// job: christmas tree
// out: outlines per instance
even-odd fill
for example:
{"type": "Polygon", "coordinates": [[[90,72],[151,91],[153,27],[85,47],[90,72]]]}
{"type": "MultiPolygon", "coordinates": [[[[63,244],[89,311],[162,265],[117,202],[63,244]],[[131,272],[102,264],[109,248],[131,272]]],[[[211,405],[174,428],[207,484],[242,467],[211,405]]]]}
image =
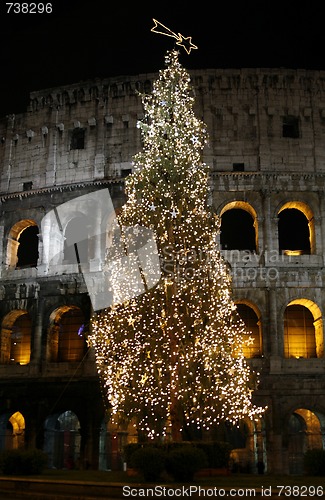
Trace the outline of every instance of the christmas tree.
{"type": "MultiPolygon", "coordinates": [[[[165,69],[161,70],[150,95],[141,96],[146,117],[139,124],[143,141],[143,150],[134,157],[133,172],[125,182],[127,201],[118,217],[118,223],[122,238],[130,240],[138,234],[141,228],[147,228],[154,233],[160,264],[161,276],[156,286],[150,286],[150,275],[142,273],[144,293],[119,303],[123,294],[117,268],[115,286],[113,273],[112,282],[114,305],[97,313],[93,319],[91,342],[95,349],[98,369],[111,410],[112,418],[120,422],[135,421],[139,431],[151,438],[161,438],[171,430],[173,440],[180,440],[185,426],[206,429],[221,421],[237,423],[244,417],[258,418],[264,411],[252,404],[252,393],[257,381],[243,357],[244,342],[248,337],[244,325],[239,318],[232,298],[230,273],[216,246],[220,223],[208,205],[209,183],[209,170],[202,160],[203,149],[207,141],[206,126],[194,116],[194,102],[189,75],[179,62],[177,51],[167,52],[165,69]]],[[[147,259],[151,258],[152,247],[148,244],[147,259]]],[[[115,249],[112,243],[111,256],[115,249]]]]}

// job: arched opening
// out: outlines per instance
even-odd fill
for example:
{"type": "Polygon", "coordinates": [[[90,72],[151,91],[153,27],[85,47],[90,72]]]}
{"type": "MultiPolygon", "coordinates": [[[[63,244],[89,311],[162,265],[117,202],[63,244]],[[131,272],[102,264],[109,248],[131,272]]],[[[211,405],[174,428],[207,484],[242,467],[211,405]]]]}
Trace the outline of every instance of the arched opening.
{"type": "Polygon", "coordinates": [[[89,261],[88,248],[89,239],[87,223],[84,217],[79,216],[70,220],[67,225],[64,233],[65,237],[63,255],[63,264],[76,264],[80,263],[85,264],[89,261]]]}
{"type": "Polygon", "coordinates": [[[324,353],[324,343],[323,324],[321,312],[318,306],[313,302],[307,299],[297,299],[290,302],[286,308],[284,315],[284,356],[287,358],[311,358],[322,357],[324,353]]]}
{"type": "Polygon", "coordinates": [[[35,221],[29,219],[25,219],[18,222],[12,227],[9,233],[7,249],[7,258],[6,263],[9,268],[14,268],[19,269],[31,267],[36,267],[37,265],[39,254],[38,250],[39,242],[38,235],[39,237],[39,228],[35,221]]]}
{"type": "Polygon", "coordinates": [[[244,338],[243,353],[246,358],[254,358],[262,356],[262,334],[261,329],[260,314],[258,310],[251,305],[245,302],[236,302],[237,311],[240,317],[244,323],[246,327],[246,332],[244,338]]]}
{"type": "Polygon", "coordinates": [[[224,250],[245,250],[253,252],[256,252],[258,247],[258,242],[257,219],[255,210],[246,202],[231,202],[221,211],[221,229],[220,238],[221,248],[224,250]]]}
{"type": "Polygon", "coordinates": [[[2,321],[1,330],[1,349],[0,353],[1,357],[1,363],[8,363],[24,365],[28,364],[30,362],[31,348],[31,332],[32,324],[31,319],[27,311],[23,310],[15,310],[8,313],[2,321]]]}
{"type": "Polygon", "coordinates": [[[77,362],[82,360],[87,350],[86,339],[87,329],[84,315],[80,308],[73,306],[63,306],[53,311],[50,317],[49,333],[48,338],[48,350],[50,362],[77,362]]]}
{"type": "Polygon", "coordinates": [[[278,228],[279,252],[288,255],[298,255],[315,253],[315,240],[314,217],[312,212],[308,206],[301,202],[288,202],[280,208],[278,215],[278,228]]]}
{"type": "Polygon", "coordinates": [[[290,416],[288,422],[288,449],[289,471],[290,474],[303,474],[304,471],[303,466],[304,453],[309,449],[318,448],[324,448],[324,438],[323,434],[324,430],[321,420],[324,421],[324,417],[317,414],[316,413],[304,408],[300,408],[295,410],[290,416]]]}
{"type": "Polygon", "coordinates": [[[0,450],[12,449],[24,448],[25,425],[25,420],[22,414],[18,411],[12,414],[8,413],[0,415],[0,450]]]}
{"type": "Polygon", "coordinates": [[[255,472],[259,464],[263,464],[263,471],[267,471],[266,445],[265,441],[264,422],[259,420],[255,421],[244,419],[237,427],[227,422],[222,423],[212,429],[212,439],[216,441],[227,443],[231,445],[231,467],[233,472],[255,472]]]}
{"type": "Polygon", "coordinates": [[[19,269],[29,267],[36,267],[39,255],[38,250],[38,235],[39,231],[38,226],[28,226],[20,235],[18,241],[19,245],[17,253],[17,261],[16,268],[19,269]]]}
{"type": "Polygon", "coordinates": [[[59,414],[55,414],[48,417],[45,422],[44,429],[44,450],[47,454],[49,459],[48,467],[52,468],[63,469],[61,468],[72,469],[79,468],[80,456],[80,445],[81,441],[80,428],[80,423],[75,413],[69,410],[59,414]]]}

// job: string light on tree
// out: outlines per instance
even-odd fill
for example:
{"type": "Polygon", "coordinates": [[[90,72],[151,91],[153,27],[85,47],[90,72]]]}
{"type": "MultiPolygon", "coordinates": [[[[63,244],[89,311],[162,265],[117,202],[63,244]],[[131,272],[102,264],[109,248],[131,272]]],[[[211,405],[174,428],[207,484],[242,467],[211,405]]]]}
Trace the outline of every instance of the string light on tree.
{"type": "MultiPolygon", "coordinates": [[[[148,437],[157,439],[165,436],[170,424],[173,440],[180,440],[183,426],[207,429],[221,421],[228,421],[236,425],[243,417],[259,418],[265,410],[252,404],[252,392],[257,383],[256,376],[250,369],[243,355],[245,328],[238,316],[232,298],[230,274],[216,246],[221,221],[208,207],[209,169],[202,161],[203,149],[207,142],[206,124],[196,118],[193,109],[194,102],[189,75],[179,62],[177,50],[172,50],[166,54],[166,68],[161,70],[150,95],[141,96],[146,118],[138,124],[142,135],[144,149],[134,156],[133,172],[125,181],[127,200],[118,217],[120,228],[144,227],[154,231],[161,267],[161,280],[153,287],[149,287],[150,276],[144,277],[145,293],[95,314],[91,342],[95,349],[99,374],[103,381],[105,394],[111,408],[112,416],[116,421],[136,420],[139,430],[148,437]]],[[[116,280],[116,288],[121,287],[121,281],[116,280]]],[[[149,245],[146,258],[151,258],[149,245]]]]}

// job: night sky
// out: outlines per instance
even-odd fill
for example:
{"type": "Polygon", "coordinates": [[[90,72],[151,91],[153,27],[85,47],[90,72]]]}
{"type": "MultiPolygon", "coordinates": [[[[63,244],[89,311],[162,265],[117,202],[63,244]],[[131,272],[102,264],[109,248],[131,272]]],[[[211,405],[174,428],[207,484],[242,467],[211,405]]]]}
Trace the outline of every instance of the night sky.
{"type": "Polygon", "coordinates": [[[200,47],[189,55],[182,51],[181,63],[188,69],[258,67],[268,68],[275,67],[317,69],[325,69],[325,34],[320,2],[267,1],[235,3],[226,1],[198,2],[189,8],[189,2],[140,2],[124,2],[117,0],[53,0],[53,14],[7,14],[6,2],[1,0],[0,9],[1,68],[0,77],[0,115],[25,112],[30,91],[48,88],[94,78],[143,73],[156,71],[163,67],[165,51],[174,47],[174,39],[151,33],[154,17],[173,31],[192,37],[193,43],[200,47]]]}

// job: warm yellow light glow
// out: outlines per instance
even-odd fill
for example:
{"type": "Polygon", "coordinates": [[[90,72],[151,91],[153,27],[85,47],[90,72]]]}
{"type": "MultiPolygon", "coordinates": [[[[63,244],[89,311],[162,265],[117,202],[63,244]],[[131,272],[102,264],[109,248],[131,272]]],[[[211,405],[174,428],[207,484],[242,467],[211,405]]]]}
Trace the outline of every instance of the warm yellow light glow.
{"type": "Polygon", "coordinates": [[[293,357],[297,359],[301,358],[322,357],[324,352],[323,327],[323,323],[319,307],[313,302],[308,299],[301,298],[291,301],[287,306],[284,317],[284,353],[285,357],[293,357]]]}
{"type": "Polygon", "coordinates": [[[299,256],[304,254],[303,250],[285,250],[283,251],[284,255],[291,256],[299,256]]]}

